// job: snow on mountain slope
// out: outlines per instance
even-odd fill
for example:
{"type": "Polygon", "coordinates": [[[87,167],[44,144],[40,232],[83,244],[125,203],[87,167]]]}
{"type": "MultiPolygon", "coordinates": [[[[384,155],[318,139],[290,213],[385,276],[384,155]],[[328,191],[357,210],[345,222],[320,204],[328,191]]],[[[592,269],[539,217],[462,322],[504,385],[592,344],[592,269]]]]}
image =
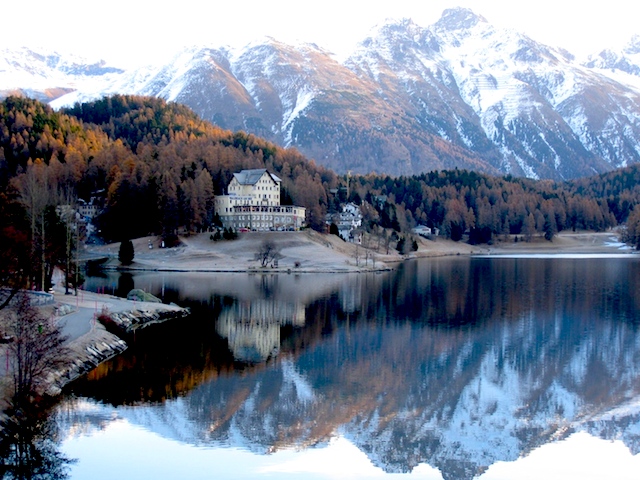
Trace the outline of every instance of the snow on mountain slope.
{"type": "Polygon", "coordinates": [[[89,63],[86,59],[70,56],[63,56],[55,52],[36,51],[24,48],[14,50],[8,49],[0,49],[0,89],[30,88],[28,89],[59,87],[65,86],[74,81],[79,83],[87,77],[98,77],[113,74],[118,74],[124,72],[119,69],[107,66],[104,61],[89,63]]]}
{"type": "Polygon", "coordinates": [[[263,42],[250,44],[246,48],[236,52],[231,59],[233,74],[247,90],[253,99],[258,114],[267,124],[263,126],[268,129],[286,146],[292,146],[292,125],[299,116],[304,114],[315,98],[319,89],[316,83],[318,79],[317,70],[330,57],[315,46],[305,45],[295,48],[279,43],[271,38],[263,42]]]}
{"type": "Polygon", "coordinates": [[[590,69],[600,69],[610,74],[626,74],[626,77],[620,77],[631,83],[634,83],[636,86],[640,84],[634,82],[633,76],[640,78],[640,36],[634,36],[624,48],[619,53],[610,49],[606,49],[595,55],[591,55],[583,64],[590,69]]]}
{"type": "Polygon", "coordinates": [[[36,51],[26,48],[15,49],[0,49],[0,98],[12,94],[22,94],[46,102],[77,89],[88,90],[101,89],[102,81],[107,78],[112,79],[123,73],[120,69],[108,66],[102,61],[92,63],[84,58],[69,56],[64,56],[57,53],[42,50],[36,51]]]}
{"type": "Polygon", "coordinates": [[[640,42],[636,37],[622,52],[605,51],[582,64],[566,51],[545,46],[517,32],[496,28],[466,8],[447,9],[440,20],[426,29],[408,20],[390,22],[378,28],[342,63],[316,45],[286,45],[268,37],[240,49],[195,47],[186,49],[163,65],[122,72],[100,63],[89,64],[52,55],[5,51],[0,61],[0,94],[20,93],[50,100],[54,108],[117,93],[151,95],[186,104],[202,117],[230,130],[244,130],[298,150],[315,160],[338,171],[414,174],[434,169],[460,167],[492,173],[508,173],[535,178],[567,179],[602,172],[640,161],[640,42]]]}
{"type": "Polygon", "coordinates": [[[406,93],[420,116],[442,137],[483,154],[484,158],[502,171],[535,178],[567,178],[575,175],[576,170],[598,172],[638,161],[638,150],[633,139],[638,127],[633,112],[640,111],[637,92],[604,76],[578,65],[568,53],[542,45],[514,31],[496,29],[483,18],[466,9],[446,10],[440,21],[426,30],[408,22],[385,26],[374,38],[368,40],[348,62],[357,72],[379,79],[384,71],[386,84],[393,82],[406,93]],[[613,99],[604,105],[592,102],[590,98],[597,94],[613,99]],[[597,125],[595,119],[609,116],[607,125],[597,125]],[[611,155],[613,149],[619,156],[611,155]]]}

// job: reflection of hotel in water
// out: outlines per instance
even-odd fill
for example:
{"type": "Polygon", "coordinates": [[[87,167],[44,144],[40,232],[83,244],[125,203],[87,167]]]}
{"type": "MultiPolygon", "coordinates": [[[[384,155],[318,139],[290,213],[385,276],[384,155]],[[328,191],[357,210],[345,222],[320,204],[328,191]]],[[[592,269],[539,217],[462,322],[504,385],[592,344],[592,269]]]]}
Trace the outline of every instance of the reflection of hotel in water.
{"type": "Polygon", "coordinates": [[[219,335],[228,340],[229,347],[237,361],[256,363],[265,361],[269,358],[278,355],[280,348],[280,327],[288,325],[301,328],[305,323],[305,305],[262,299],[250,301],[239,301],[222,312],[218,318],[216,325],[216,330],[219,335]]]}

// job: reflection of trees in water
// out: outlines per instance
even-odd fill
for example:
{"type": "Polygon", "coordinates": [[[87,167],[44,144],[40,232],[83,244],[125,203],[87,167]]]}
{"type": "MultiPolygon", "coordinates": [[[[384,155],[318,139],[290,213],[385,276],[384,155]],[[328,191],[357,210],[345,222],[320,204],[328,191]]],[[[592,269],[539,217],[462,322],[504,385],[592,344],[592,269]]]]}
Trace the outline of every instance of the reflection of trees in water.
{"type": "MultiPolygon", "coordinates": [[[[599,416],[593,412],[608,412],[640,393],[640,335],[634,320],[640,301],[635,294],[639,270],[637,261],[570,260],[464,259],[407,263],[391,274],[359,276],[306,306],[304,328],[278,327],[281,356],[268,364],[244,369],[241,374],[214,361],[204,367],[214,373],[200,376],[185,399],[189,420],[198,430],[193,437],[207,441],[228,441],[239,432],[260,452],[286,445],[309,445],[325,440],[338,430],[345,431],[361,449],[387,471],[407,471],[423,461],[438,467],[446,478],[471,478],[497,460],[512,460],[553,439],[562,438],[575,429],[583,429],[608,438],[622,438],[634,452],[640,451],[640,440],[632,435],[640,415],[599,416]]],[[[216,311],[226,324],[253,318],[256,324],[279,318],[276,307],[245,304],[229,297],[216,311]]],[[[271,338],[269,331],[254,333],[247,334],[271,338]]]]}
{"type": "MultiPolygon", "coordinates": [[[[285,355],[269,369],[251,371],[240,377],[222,377],[199,386],[187,397],[189,420],[200,426],[201,439],[225,442],[238,433],[259,452],[294,445],[312,445],[325,440],[334,432],[341,430],[386,471],[409,471],[423,461],[440,468],[446,479],[472,478],[496,461],[512,461],[541,445],[565,437],[577,429],[598,433],[604,438],[622,438],[633,451],[640,449],[640,443],[634,435],[638,415],[632,416],[630,426],[616,427],[629,421],[621,415],[598,420],[594,412],[606,412],[640,394],[640,353],[635,346],[640,340],[638,332],[626,322],[596,321],[590,318],[548,316],[532,314],[519,319],[487,322],[482,328],[445,328],[394,322],[374,328],[350,314],[351,324],[334,317],[332,335],[300,349],[295,357],[285,355]]],[[[322,316],[306,318],[310,326],[322,316]]]]}
{"type": "Polygon", "coordinates": [[[123,298],[127,298],[128,293],[135,288],[135,283],[132,274],[127,272],[121,272],[118,278],[116,295],[123,298]]]}
{"type": "Polygon", "coordinates": [[[59,450],[58,437],[58,427],[53,416],[48,417],[48,412],[40,411],[38,407],[32,406],[27,410],[9,411],[9,418],[3,422],[0,437],[0,454],[2,479],[60,480],[68,478],[68,468],[74,461],[64,456],[59,450]]]}
{"type": "Polygon", "coordinates": [[[378,276],[363,276],[342,287],[335,296],[319,300],[307,308],[306,327],[284,341],[284,350],[295,354],[296,375],[312,387],[312,401],[297,399],[289,373],[270,370],[242,378],[242,389],[231,378],[204,385],[191,398],[194,412],[205,410],[209,419],[228,419],[207,435],[225,439],[230,424],[266,449],[280,445],[313,444],[341,427],[358,439],[357,445],[387,471],[408,471],[423,461],[440,468],[446,478],[472,478],[496,460],[511,460],[555,438],[563,438],[576,428],[615,433],[603,438],[623,438],[633,451],[640,449],[640,443],[627,428],[623,436],[616,423],[627,420],[610,418],[596,425],[583,423],[595,411],[606,411],[640,393],[638,333],[633,323],[626,322],[638,305],[634,294],[637,263],[615,265],[606,260],[584,262],[553,260],[526,261],[511,259],[462,259],[453,261],[417,262],[404,265],[405,270],[378,276]],[[217,403],[217,396],[234,402],[217,403]]]}
{"type": "Polygon", "coordinates": [[[518,319],[523,313],[534,311],[541,316],[565,311],[594,318],[603,317],[634,321],[640,308],[640,297],[635,290],[640,269],[635,259],[574,259],[552,258],[530,259],[504,258],[456,258],[425,261],[406,262],[388,276],[368,277],[347,287],[355,290],[350,293],[351,297],[361,299],[358,311],[365,313],[366,318],[374,320],[411,321],[448,328],[464,326],[479,326],[491,319],[518,319]]]}

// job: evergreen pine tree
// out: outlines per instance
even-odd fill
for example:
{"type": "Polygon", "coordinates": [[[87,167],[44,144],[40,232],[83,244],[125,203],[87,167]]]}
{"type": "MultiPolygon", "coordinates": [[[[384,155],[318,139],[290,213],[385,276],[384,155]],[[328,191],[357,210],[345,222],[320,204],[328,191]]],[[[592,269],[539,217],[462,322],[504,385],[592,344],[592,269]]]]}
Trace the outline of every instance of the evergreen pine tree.
{"type": "Polygon", "coordinates": [[[121,242],[118,255],[118,258],[122,265],[129,265],[133,262],[134,254],[134,249],[133,244],[131,240],[127,240],[121,242]]]}

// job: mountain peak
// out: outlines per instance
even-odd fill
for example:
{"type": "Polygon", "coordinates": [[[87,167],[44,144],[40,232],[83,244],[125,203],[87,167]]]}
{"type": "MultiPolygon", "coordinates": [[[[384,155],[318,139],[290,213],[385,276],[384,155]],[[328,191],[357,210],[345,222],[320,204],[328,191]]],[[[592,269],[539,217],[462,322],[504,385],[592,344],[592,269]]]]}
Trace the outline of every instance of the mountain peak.
{"type": "Polygon", "coordinates": [[[487,23],[486,19],[480,15],[476,14],[472,10],[467,8],[458,7],[456,8],[448,9],[444,10],[441,18],[436,24],[436,26],[446,30],[455,30],[468,29],[473,27],[479,23],[487,23]]]}
{"type": "Polygon", "coordinates": [[[417,31],[422,30],[413,20],[408,18],[396,19],[388,18],[382,23],[376,25],[370,30],[369,35],[362,43],[369,44],[371,43],[372,39],[381,38],[396,38],[399,36],[411,36],[417,31]]]}

